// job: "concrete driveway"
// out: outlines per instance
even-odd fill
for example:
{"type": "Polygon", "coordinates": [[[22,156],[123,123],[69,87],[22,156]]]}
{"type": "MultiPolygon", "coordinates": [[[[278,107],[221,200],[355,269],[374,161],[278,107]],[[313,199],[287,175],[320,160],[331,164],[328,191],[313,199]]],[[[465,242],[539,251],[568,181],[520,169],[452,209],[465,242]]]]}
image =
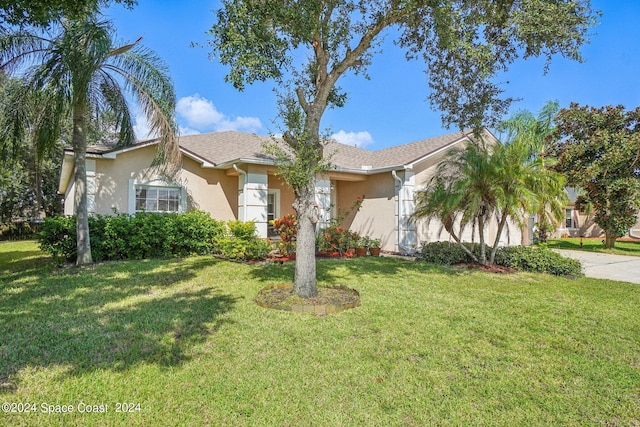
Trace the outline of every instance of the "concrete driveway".
{"type": "Polygon", "coordinates": [[[576,259],[582,262],[584,274],[588,277],[600,278],[628,282],[640,284],[640,257],[633,256],[615,255],[582,251],[562,250],[555,250],[564,256],[576,259]]]}

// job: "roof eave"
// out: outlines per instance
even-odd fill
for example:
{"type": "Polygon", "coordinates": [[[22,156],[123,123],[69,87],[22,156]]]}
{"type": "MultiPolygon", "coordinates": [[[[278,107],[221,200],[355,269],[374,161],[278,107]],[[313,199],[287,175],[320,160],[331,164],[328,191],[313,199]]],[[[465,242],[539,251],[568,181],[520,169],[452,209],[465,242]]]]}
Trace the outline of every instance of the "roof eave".
{"type": "Polygon", "coordinates": [[[390,172],[396,170],[411,170],[413,166],[409,165],[395,165],[393,166],[387,166],[379,168],[362,169],[341,167],[337,166],[331,168],[330,171],[340,172],[345,173],[349,173],[361,175],[373,175],[381,173],[390,172]]]}
{"type": "Polygon", "coordinates": [[[74,167],[73,160],[73,154],[68,154],[66,151],[63,158],[63,162],[61,167],[60,176],[59,180],[58,193],[62,194],[66,194],[67,189],[71,180],[72,175],[74,167]]]}
{"type": "Polygon", "coordinates": [[[230,160],[217,164],[215,168],[223,169],[227,169],[232,168],[234,164],[249,164],[269,166],[275,166],[275,161],[270,159],[265,159],[245,158],[241,157],[231,160],[230,160]]]}

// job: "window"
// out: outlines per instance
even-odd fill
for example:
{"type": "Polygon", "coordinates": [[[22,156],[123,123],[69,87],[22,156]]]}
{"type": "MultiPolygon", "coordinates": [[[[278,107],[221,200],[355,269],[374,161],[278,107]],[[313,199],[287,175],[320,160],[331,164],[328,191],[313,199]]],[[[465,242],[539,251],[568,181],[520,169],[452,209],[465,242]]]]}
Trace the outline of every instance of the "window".
{"type": "Polygon", "coordinates": [[[278,218],[280,214],[279,203],[279,190],[274,189],[268,190],[267,201],[267,222],[268,236],[273,236],[277,235],[273,228],[272,221],[278,218]]]}
{"type": "Polygon", "coordinates": [[[142,211],[149,212],[180,212],[180,201],[181,189],[179,188],[156,187],[150,186],[136,186],[135,199],[135,211],[138,212],[142,211]]]}
{"type": "Polygon", "coordinates": [[[573,210],[571,209],[566,209],[565,212],[565,228],[569,229],[573,228],[577,228],[574,226],[576,226],[575,222],[573,218],[573,210]]]}

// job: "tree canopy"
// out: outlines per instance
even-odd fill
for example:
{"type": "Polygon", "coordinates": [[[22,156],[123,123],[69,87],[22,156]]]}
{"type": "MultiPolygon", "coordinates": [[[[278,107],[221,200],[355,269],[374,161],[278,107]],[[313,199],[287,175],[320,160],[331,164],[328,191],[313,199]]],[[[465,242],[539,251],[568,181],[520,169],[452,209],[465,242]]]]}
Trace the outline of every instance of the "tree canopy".
{"type": "Polygon", "coordinates": [[[63,17],[77,19],[96,12],[100,6],[110,2],[121,3],[130,8],[137,3],[137,0],[29,0],[0,0],[0,26],[4,22],[10,25],[26,26],[24,25],[47,26],[52,22],[57,21],[63,17]]]}
{"type": "Polygon", "coordinates": [[[594,220],[606,233],[606,247],[614,247],[616,238],[624,236],[636,222],[640,203],[640,107],[627,111],[624,106],[607,106],[599,108],[572,103],[569,108],[561,110],[555,120],[557,126],[554,135],[556,141],[549,151],[557,160],[555,168],[566,176],[569,185],[579,188],[581,193],[576,202],[576,208],[583,209],[589,204],[594,212],[594,220]]]}
{"type": "Polygon", "coordinates": [[[440,1],[396,0],[224,0],[210,33],[212,56],[231,68],[225,79],[240,90],[256,81],[274,80],[278,85],[284,109],[282,117],[286,127],[291,121],[299,126],[291,132],[284,131],[284,142],[294,154],[289,158],[300,167],[295,183],[290,182],[296,196],[294,205],[298,220],[295,290],[300,296],[307,297],[317,294],[315,282],[315,224],[317,220],[315,201],[315,174],[323,161],[323,144],[319,134],[321,119],[327,107],[341,107],[346,101],[346,93],[337,85],[340,78],[347,73],[364,74],[378,52],[385,35],[397,34],[395,42],[405,50],[408,59],[422,59],[425,63],[432,106],[441,111],[444,125],[478,129],[494,124],[512,101],[504,97],[495,77],[517,59],[539,56],[546,57],[547,65],[555,54],[581,61],[580,46],[587,41],[589,28],[594,24],[598,13],[592,10],[589,0],[499,0],[444,0],[440,1]]]}

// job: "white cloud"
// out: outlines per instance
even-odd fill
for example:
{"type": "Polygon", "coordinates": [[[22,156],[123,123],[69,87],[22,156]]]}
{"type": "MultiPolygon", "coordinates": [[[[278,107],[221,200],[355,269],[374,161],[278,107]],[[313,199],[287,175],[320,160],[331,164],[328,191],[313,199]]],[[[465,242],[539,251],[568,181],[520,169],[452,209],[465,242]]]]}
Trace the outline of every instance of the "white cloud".
{"type": "Polygon", "coordinates": [[[134,117],[134,132],[137,140],[140,141],[154,138],[155,136],[150,133],[150,126],[146,116],[142,112],[138,111],[134,117]]]}
{"type": "Polygon", "coordinates": [[[339,142],[344,144],[358,147],[363,148],[374,143],[373,138],[370,133],[366,131],[354,132],[345,132],[344,130],[340,130],[340,131],[331,135],[331,138],[339,142]]]}
{"type": "Polygon", "coordinates": [[[202,133],[201,132],[197,130],[187,127],[183,126],[179,126],[179,134],[182,136],[198,134],[202,133]]]}
{"type": "Polygon", "coordinates": [[[181,129],[189,129],[191,133],[198,132],[233,130],[250,132],[254,132],[262,127],[260,120],[254,117],[244,117],[242,116],[231,118],[218,111],[214,104],[209,100],[197,94],[194,95],[185,97],[179,99],[176,105],[176,111],[179,118],[186,122],[186,126],[181,125],[181,129]]]}

